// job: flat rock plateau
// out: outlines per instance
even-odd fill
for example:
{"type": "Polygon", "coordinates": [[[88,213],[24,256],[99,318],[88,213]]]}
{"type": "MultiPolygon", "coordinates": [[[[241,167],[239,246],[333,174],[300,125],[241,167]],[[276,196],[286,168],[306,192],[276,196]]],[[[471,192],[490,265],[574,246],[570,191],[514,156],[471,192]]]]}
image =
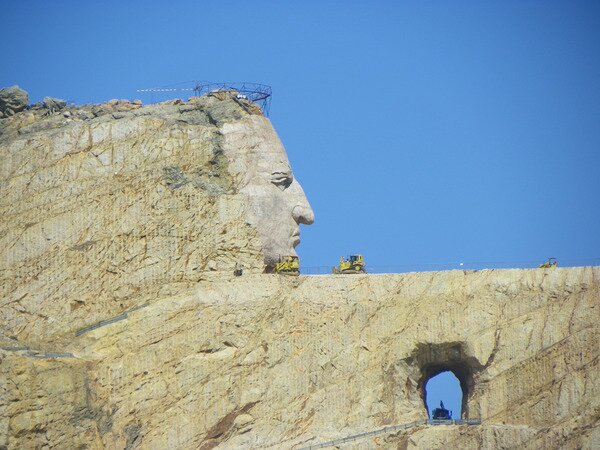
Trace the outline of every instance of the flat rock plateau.
{"type": "Polygon", "coordinates": [[[0,449],[267,449],[298,449],[378,429],[427,419],[423,385],[441,370],[453,370],[463,389],[463,418],[480,418],[481,425],[421,425],[337,445],[341,448],[600,449],[600,267],[591,267],[285,277],[264,273],[263,246],[258,230],[247,221],[248,198],[238,190],[240,173],[228,152],[227,131],[236,127],[270,136],[271,123],[250,103],[231,95],[212,95],[145,106],[123,100],[97,105],[69,106],[53,100],[0,119],[0,449]],[[238,264],[244,265],[243,276],[233,275],[238,264]]]}

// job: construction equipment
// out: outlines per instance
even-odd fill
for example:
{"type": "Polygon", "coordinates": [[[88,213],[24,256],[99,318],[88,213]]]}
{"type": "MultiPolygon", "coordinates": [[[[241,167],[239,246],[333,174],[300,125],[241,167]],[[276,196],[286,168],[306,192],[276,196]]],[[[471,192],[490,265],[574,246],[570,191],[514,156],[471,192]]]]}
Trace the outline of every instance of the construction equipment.
{"type": "Polygon", "coordinates": [[[364,260],[362,255],[356,254],[350,256],[347,258],[341,257],[340,260],[339,266],[332,268],[332,273],[337,274],[349,274],[366,273],[364,260]]]}
{"type": "Polygon", "coordinates": [[[539,268],[553,268],[558,267],[558,262],[556,258],[549,258],[548,260],[539,266],[539,268]]]}
{"type": "Polygon", "coordinates": [[[432,412],[432,419],[435,420],[452,420],[452,411],[450,411],[444,408],[443,401],[440,401],[440,406],[439,408],[435,408],[432,412]]]}
{"type": "Polygon", "coordinates": [[[287,275],[298,276],[300,272],[299,260],[298,256],[283,256],[279,258],[279,262],[275,263],[273,267],[273,272],[278,274],[287,275]]]}

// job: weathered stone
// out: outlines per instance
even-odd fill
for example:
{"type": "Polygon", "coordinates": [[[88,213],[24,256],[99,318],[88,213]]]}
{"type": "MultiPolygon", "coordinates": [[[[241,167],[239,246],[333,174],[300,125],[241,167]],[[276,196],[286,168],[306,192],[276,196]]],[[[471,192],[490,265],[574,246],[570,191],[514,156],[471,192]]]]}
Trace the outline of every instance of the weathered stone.
{"type": "Polygon", "coordinates": [[[11,87],[0,89],[0,118],[11,116],[16,113],[22,111],[27,107],[29,99],[28,97],[28,93],[16,85],[11,87]]]}
{"type": "MultiPolygon", "coordinates": [[[[143,448],[294,448],[427,418],[423,388],[432,366],[453,369],[466,387],[463,416],[482,419],[482,426],[424,426],[364,440],[349,448],[597,448],[599,441],[600,380],[595,375],[600,368],[599,267],[546,270],[459,271],[392,275],[327,276],[290,278],[263,274],[208,280],[158,299],[115,322],[105,321],[104,325],[81,334],[51,340],[77,357],[47,360],[2,353],[3,376],[18,383],[5,385],[11,400],[2,415],[10,444],[17,448],[40,440],[39,429],[50,435],[62,435],[60,443],[80,443],[79,429],[84,428],[99,448],[120,448],[135,440],[143,448]],[[28,400],[29,392],[36,392],[36,402],[28,400]],[[47,415],[34,416],[37,407],[47,415]],[[44,377],[31,376],[42,369],[44,377]]],[[[96,319],[108,319],[98,312],[96,319]]]]}
{"type": "Polygon", "coordinates": [[[66,105],[66,101],[60,99],[49,97],[45,97],[43,101],[44,106],[51,112],[55,112],[60,110],[64,108],[66,105]]]}
{"type": "Polygon", "coordinates": [[[284,277],[262,273],[266,263],[280,254],[293,254],[299,225],[315,219],[301,188],[293,178],[285,152],[268,120],[223,94],[143,106],[117,99],[109,104],[75,107],[70,118],[35,108],[2,120],[0,131],[0,443],[0,448],[184,448],[296,448],[427,418],[423,389],[428,379],[443,370],[452,370],[462,383],[464,417],[481,419],[482,425],[421,426],[361,439],[347,448],[598,448],[600,444],[600,268],[460,271],[382,275],[284,277]]]}
{"type": "Polygon", "coordinates": [[[6,123],[6,139],[0,141],[0,179],[6,193],[0,200],[0,293],[9,305],[0,312],[7,334],[29,340],[73,329],[73,319],[86,317],[90,322],[97,312],[117,315],[143,298],[154,298],[171,284],[193,284],[216,267],[229,274],[241,263],[249,273],[263,272],[266,263],[294,253],[299,240],[299,223],[312,223],[312,211],[298,183],[294,180],[285,151],[269,121],[263,116],[251,115],[229,98],[202,97],[186,103],[174,101],[139,108],[131,102],[115,100],[105,104],[77,107],[73,122],[61,115],[45,116],[43,110],[33,110],[6,123]],[[60,308],[50,313],[43,305],[61,304],[60,308]],[[220,117],[211,123],[207,117],[220,117]]]}

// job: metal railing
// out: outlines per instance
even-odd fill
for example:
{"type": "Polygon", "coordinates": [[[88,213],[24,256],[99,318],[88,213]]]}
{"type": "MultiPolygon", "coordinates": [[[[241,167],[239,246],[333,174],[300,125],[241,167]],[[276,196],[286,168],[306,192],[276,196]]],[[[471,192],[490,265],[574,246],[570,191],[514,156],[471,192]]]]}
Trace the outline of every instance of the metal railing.
{"type": "Polygon", "coordinates": [[[37,350],[32,349],[28,346],[5,346],[0,348],[5,351],[16,352],[25,352],[20,355],[30,358],[39,359],[71,358],[75,357],[72,353],[64,352],[45,352],[37,350]]]}
{"type": "Polygon", "coordinates": [[[229,91],[237,93],[237,98],[250,101],[258,105],[261,109],[264,115],[269,116],[270,104],[272,93],[272,88],[268,85],[259,83],[245,82],[214,82],[193,80],[160,87],[141,89],[135,90],[139,93],[151,95],[151,103],[155,103],[155,97],[164,99],[171,98],[178,93],[185,92],[193,92],[193,95],[198,96],[214,94],[220,92],[229,91]]]}
{"type": "Polygon", "coordinates": [[[148,306],[148,304],[144,304],[132,308],[112,318],[97,322],[97,323],[84,327],[80,329],[75,332],[75,336],[80,336],[95,329],[117,322],[123,320],[127,318],[129,313],[148,306]]]}
{"type": "MultiPolygon", "coordinates": [[[[517,261],[468,261],[410,264],[384,265],[367,265],[365,268],[367,273],[372,274],[384,274],[440,271],[463,270],[472,271],[498,269],[538,269],[543,260],[519,260],[517,261]]],[[[590,266],[600,266],[600,258],[586,258],[588,259],[568,260],[559,260],[559,268],[590,266]]],[[[334,264],[327,266],[321,265],[317,266],[301,265],[300,270],[301,275],[322,275],[331,274],[334,264]]]]}
{"type": "Polygon", "coordinates": [[[480,419],[443,420],[433,420],[423,420],[392,426],[388,426],[375,430],[358,434],[347,436],[343,438],[321,443],[313,444],[302,448],[299,450],[310,450],[333,446],[355,441],[366,438],[398,431],[422,425],[478,425],[482,423],[480,419]]]}
{"type": "Polygon", "coordinates": [[[125,312],[115,317],[101,321],[89,326],[80,329],[75,332],[75,336],[80,336],[83,334],[98,328],[123,320],[127,318],[128,314],[129,313],[125,312]]]}

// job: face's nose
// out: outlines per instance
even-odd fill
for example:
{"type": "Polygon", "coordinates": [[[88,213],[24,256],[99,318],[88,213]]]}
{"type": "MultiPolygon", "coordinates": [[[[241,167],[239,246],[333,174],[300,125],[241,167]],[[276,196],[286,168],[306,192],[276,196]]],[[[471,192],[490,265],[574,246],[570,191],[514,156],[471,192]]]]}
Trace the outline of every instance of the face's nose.
{"type": "Polygon", "coordinates": [[[292,211],[292,215],[295,221],[299,224],[304,224],[309,225],[314,223],[314,213],[308,204],[304,205],[296,205],[292,211]]]}
{"type": "Polygon", "coordinates": [[[292,216],[296,223],[309,225],[314,223],[314,213],[307,199],[303,189],[295,178],[289,188],[289,193],[291,194],[292,216]]]}

